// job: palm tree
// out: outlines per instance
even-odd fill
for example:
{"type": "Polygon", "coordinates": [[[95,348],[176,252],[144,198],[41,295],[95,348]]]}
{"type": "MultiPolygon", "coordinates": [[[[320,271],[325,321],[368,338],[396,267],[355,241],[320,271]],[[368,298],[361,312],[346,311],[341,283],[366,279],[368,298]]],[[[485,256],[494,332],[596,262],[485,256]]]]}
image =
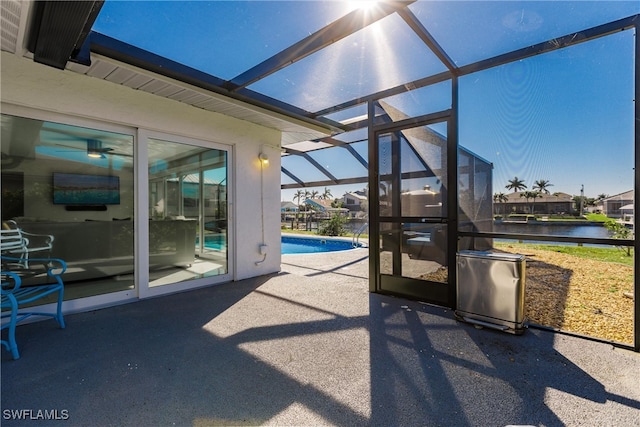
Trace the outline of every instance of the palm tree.
{"type": "Polygon", "coordinates": [[[312,200],[318,198],[319,192],[315,190],[309,193],[310,197],[312,200]]]}
{"type": "Polygon", "coordinates": [[[546,194],[550,194],[550,191],[547,189],[551,186],[554,186],[547,180],[536,180],[532,188],[534,190],[538,190],[538,192],[546,194]]]}
{"type": "MultiPolygon", "coordinates": [[[[311,194],[312,193],[308,190],[305,190],[304,193],[304,197],[305,201],[310,198],[311,194]]],[[[307,211],[308,205],[305,203],[304,202],[302,206],[303,210],[303,211],[307,211]]]]}
{"type": "Polygon", "coordinates": [[[305,197],[305,191],[298,189],[294,194],[293,199],[294,203],[297,199],[298,201],[297,205],[299,206],[302,198],[305,197]]]}
{"type": "Polygon", "coordinates": [[[502,215],[504,218],[506,215],[504,204],[508,201],[508,197],[503,193],[495,193],[493,197],[493,201],[497,203],[503,204],[502,215]]]}
{"type": "Polygon", "coordinates": [[[532,206],[531,212],[534,216],[535,218],[535,199],[543,196],[541,194],[539,191],[533,191],[531,197],[533,201],[532,206]]]}
{"type": "Polygon", "coordinates": [[[533,203],[530,207],[531,209],[530,214],[534,214],[535,203],[535,199],[539,197],[540,197],[540,193],[536,191],[525,191],[520,194],[520,197],[524,197],[528,203],[530,199],[533,199],[533,203]]]}
{"type": "Polygon", "coordinates": [[[306,194],[309,192],[307,190],[303,190],[299,189],[294,194],[293,199],[295,202],[297,198],[298,204],[297,202],[298,207],[298,211],[296,214],[296,230],[299,226],[299,221],[300,201],[304,198],[306,198],[306,194]]]}
{"type": "MultiPolygon", "coordinates": [[[[538,196],[536,197],[542,197],[542,194],[546,194],[549,195],[551,194],[548,188],[554,185],[552,184],[551,184],[549,180],[537,180],[534,184],[532,188],[532,189],[537,191],[538,192],[538,196]]],[[[534,199],[534,205],[535,203],[535,197],[534,199]]],[[[547,209],[549,205],[547,203],[547,209]]]]}
{"type": "Polygon", "coordinates": [[[524,180],[520,180],[517,176],[511,180],[507,181],[510,183],[505,186],[506,189],[512,190],[516,192],[526,189],[528,187],[524,184],[524,180]]]}
{"type": "Polygon", "coordinates": [[[329,188],[325,187],[324,191],[321,197],[325,200],[327,200],[331,198],[332,196],[331,190],[329,188]]]}

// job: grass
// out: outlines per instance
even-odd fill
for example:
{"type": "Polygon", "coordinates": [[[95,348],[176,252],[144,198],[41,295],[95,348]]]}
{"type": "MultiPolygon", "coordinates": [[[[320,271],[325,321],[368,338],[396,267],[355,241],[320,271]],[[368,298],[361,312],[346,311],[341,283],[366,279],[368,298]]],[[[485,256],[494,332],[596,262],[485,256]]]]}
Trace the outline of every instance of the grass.
{"type": "Polygon", "coordinates": [[[610,218],[603,214],[590,213],[585,215],[586,219],[593,222],[605,222],[611,220],[610,218]]]}
{"type": "Polygon", "coordinates": [[[633,250],[631,250],[631,256],[627,256],[626,249],[585,246],[553,245],[506,242],[494,242],[494,247],[497,249],[511,248],[515,249],[519,252],[526,252],[527,249],[542,250],[572,255],[577,257],[605,262],[622,264],[629,266],[633,266],[634,262],[634,257],[633,250]]]}
{"type": "Polygon", "coordinates": [[[615,248],[576,246],[558,246],[528,243],[527,244],[494,242],[496,246],[507,252],[525,254],[527,259],[526,272],[525,314],[530,323],[541,325],[582,335],[623,343],[633,343],[634,303],[632,298],[634,278],[633,257],[615,248]]]}
{"type": "Polygon", "coordinates": [[[493,219],[522,220],[528,219],[530,220],[534,219],[541,220],[544,218],[544,221],[551,222],[583,222],[587,221],[592,222],[604,223],[612,219],[603,214],[599,213],[590,213],[582,216],[558,215],[544,215],[536,214],[535,216],[530,214],[510,214],[505,218],[501,215],[495,215],[493,219]]]}

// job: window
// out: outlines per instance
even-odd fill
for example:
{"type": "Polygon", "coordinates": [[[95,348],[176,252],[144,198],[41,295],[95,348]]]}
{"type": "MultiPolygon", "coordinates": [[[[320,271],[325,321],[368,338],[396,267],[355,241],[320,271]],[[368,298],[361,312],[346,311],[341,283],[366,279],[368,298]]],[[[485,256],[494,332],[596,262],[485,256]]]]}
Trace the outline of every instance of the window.
{"type": "MultiPolygon", "coordinates": [[[[18,227],[31,234],[28,244],[51,247],[30,256],[49,256],[62,259],[68,263],[68,269],[65,275],[65,300],[134,289],[134,220],[133,135],[2,114],[2,216],[3,226],[18,227]]],[[[25,283],[38,279],[26,278],[25,283]]]]}

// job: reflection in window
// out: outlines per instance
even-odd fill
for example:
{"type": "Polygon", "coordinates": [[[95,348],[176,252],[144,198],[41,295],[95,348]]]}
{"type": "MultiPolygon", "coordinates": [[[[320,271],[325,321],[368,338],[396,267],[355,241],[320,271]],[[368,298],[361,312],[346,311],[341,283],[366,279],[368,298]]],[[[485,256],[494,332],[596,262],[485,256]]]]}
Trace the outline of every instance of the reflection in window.
{"type": "Polygon", "coordinates": [[[148,144],[149,150],[149,242],[150,286],[159,286],[204,277],[228,273],[227,192],[227,155],[225,151],[192,146],[173,142],[151,139],[148,144]]]}
{"type": "Polygon", "coordinates": [[[390,223],[380,223],[380,273],[386,275],[393,275],[441,283],[447,283],[448,277],[447,266],[447,226],[443,224],[403,223],[396,227],[390,223]]]}
{"type": "Polygon", "coordinates": [[[446,203],[446,152],[447,144],[446,136],[434,131],[431,126],[423,126],[381,135],[379,139],[380,209],[381,216],[401,215],[405,217],[441,217],[445,215],[443,208],[446,203]]]}
{"type": "MultiPolygon", "coordinates": [[[[3,228],[19,228],[33,235],[29,239],[29,246],[48,247],[30,256],[49,256],[62,259],[67,262],[68,268],[64,276],[66,300],[131,289],[134,287],[134,237],[133,136],[100,130],[7,115],[2,115],[2,214],[3,228]]],[[[29,263],[29,269],[21,269],[25,284],[36,283],[41,273],[37,264],[29,263]]]]}

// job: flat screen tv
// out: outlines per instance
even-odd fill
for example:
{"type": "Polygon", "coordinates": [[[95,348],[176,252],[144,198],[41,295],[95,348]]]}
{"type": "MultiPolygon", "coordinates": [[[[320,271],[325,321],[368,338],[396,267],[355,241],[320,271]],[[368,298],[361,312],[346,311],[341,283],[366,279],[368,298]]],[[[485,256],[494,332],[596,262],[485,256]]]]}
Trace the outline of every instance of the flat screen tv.
{"type": "Polygon", "coordinates": [[[120,188],[118,176],[102,175],[94,175],[63,173],[53,173],[53,203],[59,205],[74,205],[78,206],[95,205],[109,205],[120,204],[120,188]]]}

